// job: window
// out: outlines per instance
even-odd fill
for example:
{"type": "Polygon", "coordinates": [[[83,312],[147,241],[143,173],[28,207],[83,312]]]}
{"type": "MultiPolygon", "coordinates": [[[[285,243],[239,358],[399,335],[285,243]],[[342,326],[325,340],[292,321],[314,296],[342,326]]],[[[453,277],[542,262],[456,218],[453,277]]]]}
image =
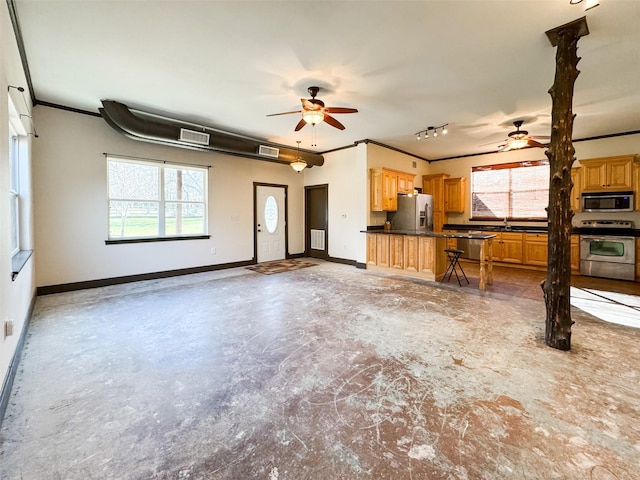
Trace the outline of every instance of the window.
{"type": "Polygon", "coordinates": [[[493,220],[506,218],[512,220],[546,220],[549,192],[549,166],[547,161],[530,161],[488,166],[473,167],[471,176],[472,206],[472,219],[483,220],[493,220]]]}
{"type": "Polygon", "coordinates": [[[9,127],[9,165],[10,183],[9,188],[11,215],[11,222],[10,226],[11,230],[11,254],[12,256],[20,250],[20,208],[19,185],[19,138],[11,125],[9,127]]]}
{"type": "Polygon", "coordinates": [[[109,240],[188,237],[207,235],[207,184],[208,172],[207,168],[194,166],[173,165],[166,163],[120,158],[107,156],[108,174],[109,218],[109,240]]]}

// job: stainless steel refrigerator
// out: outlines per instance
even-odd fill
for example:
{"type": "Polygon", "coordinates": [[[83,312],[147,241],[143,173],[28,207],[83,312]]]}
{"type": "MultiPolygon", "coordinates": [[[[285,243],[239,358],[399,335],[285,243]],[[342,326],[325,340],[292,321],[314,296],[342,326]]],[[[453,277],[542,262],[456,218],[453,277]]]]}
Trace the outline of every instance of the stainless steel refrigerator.
{"type": "Polygon", "coordinates": [[[398,199],[397,210],[391,220],[393,230],[419,230],[424,229],[429,230],[433,230],[433,196],[426,194],[415,194],[413,195],[398,195],[398,199]]]}

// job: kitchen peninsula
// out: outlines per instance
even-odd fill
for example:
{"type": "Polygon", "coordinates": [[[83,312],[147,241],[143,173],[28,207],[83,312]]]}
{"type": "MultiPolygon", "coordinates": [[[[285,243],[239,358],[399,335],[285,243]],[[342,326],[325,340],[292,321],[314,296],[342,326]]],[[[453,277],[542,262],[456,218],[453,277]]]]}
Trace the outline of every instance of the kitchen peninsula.
{"type": "Polygon", "coordinates": [[[492,284],[492,241],[496,234],[463,232],[451,233],[435,232],[428,230],[386,230],[378,229],[362,231],[367,234],[367,269],[419,278],[434,281],[440,280],[448,265],[448,260],[444,250],[448,247],[448,239],[464,238],[473,241],[481,242],[480,263],[480,276],[479,289],[486,290],[486,284],[492,284]]]}

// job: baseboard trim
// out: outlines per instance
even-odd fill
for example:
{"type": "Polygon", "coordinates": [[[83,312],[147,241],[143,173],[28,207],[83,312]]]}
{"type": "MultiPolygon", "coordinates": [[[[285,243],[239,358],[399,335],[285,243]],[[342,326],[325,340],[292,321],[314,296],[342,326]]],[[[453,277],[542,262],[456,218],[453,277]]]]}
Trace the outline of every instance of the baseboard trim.
{"type": "Polygon", "coordinates": [[[328,256],[327,261],[335,263],[337,263],[349,265],[362,269],[366,269],[366,263],[357,262],[356,260],[345,259],[334,257],[329,257],[328,256]]]}
{"type": "Polygon", "coordinates": [[[25,319],[23,328],[17,343],[16,349],[10,362],[8,370],[2,385],[2,389],[0,392],[0,426],[1,428],[9,401],[14,381],[18,368],[20,359],[34,309],[37,296],[35,294],[31,300],[29,308],[25,319]]]}
{"type": "Polygon", "coordinates": [[[256,263],[254,259],[251,260],[221,264],[187,268],[174,270],[156,272],[126,276],[79,282],[37,287],[37,293],[38,296],[108,286],[147,280],[151,280],[191,274],[248,266],[256,263]]]}

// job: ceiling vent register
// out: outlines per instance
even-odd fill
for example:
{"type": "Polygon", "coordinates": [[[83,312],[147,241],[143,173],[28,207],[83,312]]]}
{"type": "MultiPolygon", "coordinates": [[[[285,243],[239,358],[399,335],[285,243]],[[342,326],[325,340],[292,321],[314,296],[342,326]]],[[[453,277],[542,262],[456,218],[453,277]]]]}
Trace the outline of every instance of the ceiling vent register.
{"type": "Polygon", "coordinates": [[[260,144],[258,153],[263,156],[274,158],[278,158],[279,154],[279,149],[277,148],[267,146],[263,145],[261,145],[260,144]]]}
{"type": "Polygon", "coordinates": [[[208,145],[210,140],[210,136],[209,134],[181,128],[179,140],[182,141],[202,145],[208,145]]]}

